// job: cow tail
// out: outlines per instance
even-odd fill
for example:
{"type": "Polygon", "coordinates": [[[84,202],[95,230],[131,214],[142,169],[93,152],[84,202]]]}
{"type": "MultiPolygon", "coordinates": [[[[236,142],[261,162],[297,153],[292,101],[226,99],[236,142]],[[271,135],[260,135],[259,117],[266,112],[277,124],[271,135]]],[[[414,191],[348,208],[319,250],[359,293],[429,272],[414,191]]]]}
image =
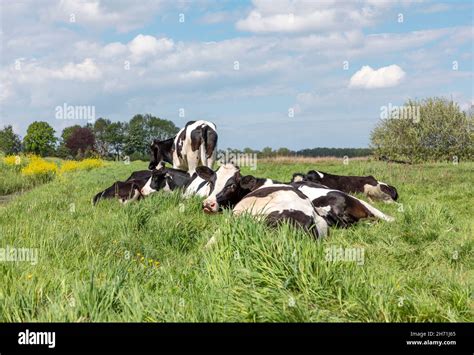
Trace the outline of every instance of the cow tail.
{"type": "Polygon", "coordinates": [[[215,130],[211,127],[207,125],[204,125],[201,130],[202,136],[202,143],[200,149],[201,158],[202,164],[211,168],[213,164],[215,158],[217,143],[217,134],[215,130]]]}
{"type": "Polygon", "coordinates": [[[98,202],[102,196],[103,194],[103,192],[99,192],[99,193],[95,195],[92,201],[92,204],[95,206],[98,202]]]}
{"type": "Polygon", "coordinates": [[[206,153],[206,149],[208,140],[207,133],[208,135],[208,128],[210,128],[206,125],[203,125],[201,130],[201,134],[202,140],[200,147],[200,154],[201,164],[205,166],[209,166],[207,164],[208,158],[206,153]]]}

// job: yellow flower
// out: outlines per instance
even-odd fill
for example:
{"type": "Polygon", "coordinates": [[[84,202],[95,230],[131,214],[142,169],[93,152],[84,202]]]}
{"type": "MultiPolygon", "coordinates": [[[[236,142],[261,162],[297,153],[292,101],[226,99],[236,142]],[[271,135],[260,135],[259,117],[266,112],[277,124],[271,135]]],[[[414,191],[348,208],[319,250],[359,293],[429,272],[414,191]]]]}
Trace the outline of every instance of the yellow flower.
{"type": "Polygon", "coordinates": [[[28,274],[27,277],[28,280],[32,278],[33,275],[32,274],[28,274]]]}
{"type": "Polygon", "coordinates": [[[30,156],[30,160],[27,166],[21,169],[21,173],[26,176],[53,176],[57,173],[58,169],[57,165],[42,158],[37,156],[30,156]]]}
{"type": "Polygon", "coordinates": [[[62,173],[74,171],[86,170],[90,170],[92,169],[101,167],[105,165],[103,160],[95,158],[88,158],[90,159],[85,159],[81,161],[73,161],[69,160],[62,163],[60,172],[62,173]]]}
{"type": "MultiPolygon", "coordinates": [[[[7,165],[14,166],[14,165],[18,165],[19,160],[19,157],[11,155],[10,155],[3,158],[3,162],[7,165]]],[[[21,163],[21,158],[20,161],[21,163]]]]}

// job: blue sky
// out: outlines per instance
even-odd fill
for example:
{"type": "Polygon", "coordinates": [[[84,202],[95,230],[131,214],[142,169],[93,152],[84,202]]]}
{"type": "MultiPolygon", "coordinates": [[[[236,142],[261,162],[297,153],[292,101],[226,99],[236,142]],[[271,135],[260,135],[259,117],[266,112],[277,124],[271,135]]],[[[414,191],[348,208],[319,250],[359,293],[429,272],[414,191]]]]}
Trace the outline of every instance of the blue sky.
{"type": "Polygon", "coordinates": [[[336,147],[368,147],[370,131],[380,118],[381,107],[400,104],[409,98],[420,99],[430,96],[452,97],[466,111],[473,103],[473,1],[394,1],[374,0],[344,1],[340,0],[310,1],[107,1],[103,0],[11,1],[2,0],[0,8],[2,20],[0,70],[0,126],[11,124],[16,132],[23,136],[29,124],[37,119],[49,122],[59,134],[63,128],[77,123],[86,124],[85,120],[60,120],[55,117],[56,106],[94,106],[97,117],[104,117],[114,120],[127,120],[137,113],[149,113],[171,120],[179,127],[189,120],[206,119],[217,123],[220,147],[251,147],[260,149],[266,146],[299,149],[319,146],[336,147]],[[179,117],[180,109],[184,109],[184,117],[179,117]]]}

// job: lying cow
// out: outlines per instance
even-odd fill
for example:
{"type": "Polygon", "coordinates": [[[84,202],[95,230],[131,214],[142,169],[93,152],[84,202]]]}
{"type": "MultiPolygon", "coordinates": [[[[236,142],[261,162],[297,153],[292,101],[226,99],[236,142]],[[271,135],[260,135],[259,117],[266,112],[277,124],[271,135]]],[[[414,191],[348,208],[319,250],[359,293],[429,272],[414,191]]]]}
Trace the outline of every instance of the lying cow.
{"type": "Polygon", "coordinates": [[[148,170],[143,170],[134,172],[124,181],[118,181],[108,188],[101,192],[95,195],[93,199],[93,204],[96,205],[100,199],[106,199],[117,198],[121,203],[125,204],[129,202],[141,199],[144,196],[141,192],[142,189],[151,176],[152,172],[148,170]]]}
{"type": "Polygon", "coordinates": [[[196,173],[206,182],[211,190],[209,196],[203,203],[203,210],[208,213],[217,213],[221,207],[229,207],[233,209],[233,214],[238,215],[247,213],[257,217],[263,217],[268,224],[272,226],[285,222],[298,226],[310,233],[315,237],[322,237],[328,234],[328,226],[325,220],[317,214],[309,199],[297,189],[289,185],[277,183],[269,179],[263,179],[259,180],[258,188],[251,189],[245,186],[238,167],[231,164],[221,165],[216,172],[206,167],[198,167],[196,173]]]}
{"type": "Polygon", "coordinates": [[[292,183],[292,185],[309,197],[312,202],[314,207],[320,215],[324,217],[330,226],[347,227],[357,222],[361,219],[374,218],[381,219],[390,222],[394,220],[393,217],[386,215],[382,212],[366,202],[341,191],[333,189],[329,189],[322,185],[315,183],[305,181],[292,183]]]}
{"type": "Polygon", "coordinates": [[[398,200],[398,194],[396,188],[380,181],[378,181],[372,176],[345,176],[335,175],[319,171],[311,170],[306,174],[296,173],[293,175],[292,182],[309,181],[321,184],[333,189],[348,193],[363,193],[371,200],[377,201],[392,202],[398,200]]]}
{"type": "Polygon", "coordinates": [[[183,187],[188,183],[190,176],[184,171],[164,167],[160,169],[152,171],[148,170],[144,170],[133,172],[126,181],[118,181],[108,188],[96,195],[93,199],[94,206],[101,199],[118,198],[121,203],[126,203],[138,200],[151,194],[159,190],[172,191],[179,187],[183,187]]]}
{"type": "Polygon", "coordinates": [[[233,208],[233,215],[250,214],[257,217],[264,217],[265,221],[271,226],[277,226],[283,222],[287,222],[302,229],[311,234],[316,238],[328,235],[328,224],[317,212],[314,208],[309,198],[298,190],[289,185],[281,184],[275,184],[271,186],[262,186],[244,196],[233,208]]]}
{"type": "Polygon", "coordinates": [[[151,158],[149,168],[151,170],[162,167],[166,161],[174,166],[172,168],[188,171],[191,176],[195,171],[196,167],[201,166],[212,167],[216,154],[218,136],[216,130],[215,124],[207,121],[199,120],[188,122],[185,127],[181,129],[175,137],[162,141],[154,140],[151,146],[151,158]]]}
{"type": "MultiPolygon", "coordinates": [[[[291,183],[291,186],[301,191],[305,196],[309,197],[317,213],[325,219],[328,225],[333,226],[347,227],[363,218],[377,218],[392,222],[393,218],[384,214],[380,211],[364,201],[358,199],[343,192],[328,188],[320,184],[309,182],[291,183]]],[[[204,201],[203,206],[204,210],[209,213],[214,213],[223,208],[228,207],[233,208],[251,193],[259,189],[274,186],[288,186],[288,184],[281,184],[270,179],[258,178],[249,175],[242,177],[238,168],[229,163],[219,175],[220,169],[215,173],[209,169],[202,167],[198,168],[197,173],[207,180],[214,180],[215,188],[208,198],[204,201]]]]}
{"type": "Polygon", "coordinates": [[[118,199],[120,203],[124,204],[141,199],[143,197],[141,193],[140,181],[132,180],[124,182],[118,181],[113,184],[113,185],[101,192],[95,195],[92,202],[94,206],[102,199],[110,199],[114,198],[118,199]]]}
{"type": "Polygon", "coordinates": [[[190,180],[190,175],[185,171],[177,169],[163,167],[157,170],[150,171],[150,178],[146,182],[142,188],[140,193],[144,196],[147,196],[157,191],[162,190],[166,192],[174,191],[179,188],[185,188],[190,180]]]}

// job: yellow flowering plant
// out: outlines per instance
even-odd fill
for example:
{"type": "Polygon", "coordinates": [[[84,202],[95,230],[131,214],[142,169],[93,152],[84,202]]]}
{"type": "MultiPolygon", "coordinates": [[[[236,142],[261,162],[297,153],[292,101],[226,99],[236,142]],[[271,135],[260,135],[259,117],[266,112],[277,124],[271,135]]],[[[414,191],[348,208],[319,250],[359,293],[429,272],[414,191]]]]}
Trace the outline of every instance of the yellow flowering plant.
{"type": "Polygon", "coordinates": [[[58,170],[58,166],[53,162],[48,161],[40,157],[36,156],[30,156],[28,164],[24,167],[21,170],[22,175],[26,176],[35,177],[39,177],[47,179],[52,178],[57,174],[58,170]]]}

